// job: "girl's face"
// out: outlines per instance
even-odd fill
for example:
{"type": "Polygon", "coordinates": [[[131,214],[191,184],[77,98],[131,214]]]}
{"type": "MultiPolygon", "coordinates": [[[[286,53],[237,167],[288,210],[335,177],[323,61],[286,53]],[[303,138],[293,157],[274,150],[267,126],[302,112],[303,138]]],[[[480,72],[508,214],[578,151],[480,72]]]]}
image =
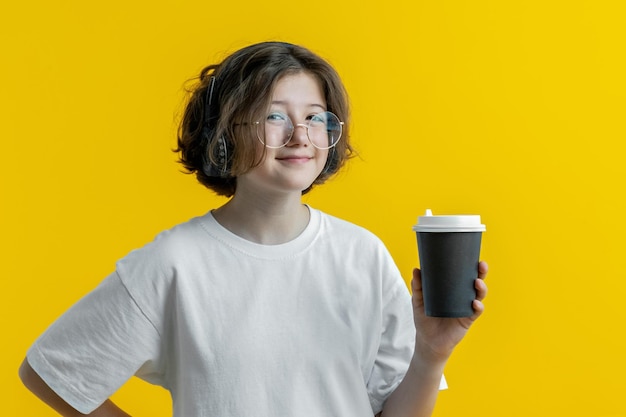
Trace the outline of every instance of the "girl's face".
{"type": "MultiPolygon", "coordinates": [[[[326,102],[320,85],[316,78],[305,72],[301,72],[294,74],[286,75],[277,82],[270,103],[269,113],[278,112],[287,114],[295,127],[292,138],[283,148],[266,148],[264,159],[260,165],[237,177],[237,190],[244,189],[250,189],[266,192],[292,192],[300,194],[304,189],[308,188],[319,175],[324,168],[328,154],[328,150],[321,150],[313,146],[307,137],[307,128],[297,124],[307,124],[310,118],[318,113],[326,111],[326,102]]],[[[263,151],[263,146],[259,141],[259,152],[263,151]]]]}

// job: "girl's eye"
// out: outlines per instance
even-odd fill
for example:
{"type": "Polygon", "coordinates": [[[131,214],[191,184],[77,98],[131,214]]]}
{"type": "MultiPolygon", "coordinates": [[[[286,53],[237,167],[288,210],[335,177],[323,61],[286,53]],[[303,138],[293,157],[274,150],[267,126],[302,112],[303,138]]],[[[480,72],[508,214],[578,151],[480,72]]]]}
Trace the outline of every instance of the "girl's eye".
{"type": "Polygon", "coordinates": [[[318,114],[310,115],[307,119],[310,123],[317,124],[324,124],[326,119],[324,113],[320,113],[318,114]]]}
{"type": "Polygon", "coordinates": [[[281,122],[286,120],[287,118],[288,117],[284,114],[279,112],[272,112],[267,116],[266,120],[272,122],[281,122]]]}

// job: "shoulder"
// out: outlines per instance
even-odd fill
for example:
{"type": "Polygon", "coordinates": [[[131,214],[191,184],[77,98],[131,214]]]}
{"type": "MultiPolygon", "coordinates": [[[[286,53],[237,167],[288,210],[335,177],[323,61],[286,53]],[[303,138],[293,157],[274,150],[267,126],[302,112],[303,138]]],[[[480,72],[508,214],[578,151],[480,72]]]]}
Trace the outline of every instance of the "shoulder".
{"type": "Polygon", "coordinates": [[[207,236],[206,229],[206,222],[204,220],[208,214],[206,215],[192,218],[169,229],[163,231],[157,235],[153,241],[148,246],[163,251],[187,251],[199,241],[205,240],[207,236]]]}
{"type": "Polygon", "coordinates": [[[319,211],[321,218],[321,225],[322,231],[333,238],[343,242],[350,242],[354,244],[367,245],[371,245],[375,247],[384,247],[384,244],[380,238],[372,232],[364,227],[338,217],[319,211]]]}
{"type": "Polygon", "coordinates": [[[178,264],[183,264],[196,254],[202,245],[207,243],[208,234],[204,231],[202,217],[196,217],[161,232],[152,241],[141,247],[133,250],[117,262],[116,269],[122,278],[137,275],[140,271],[140,275],[149,275],[153,278],[162,275],[169,276],[178,264]]]}
{"type": "Polygon", "coordinates": [[[372,232],[364,227],[340,218],[321,212],[320,240],[319,243],[328,250],[341,254],[345,261],[354,261],[363,266],[374,270],[378,269],[387,270],[396,268],[391,255],[383,241],[376,235],[372,232]]]}
{"type": "Polygon", "coordinates": [[[178,287],[180,279],[190,279],[189,271],[201,271],[199,264],[203,258],[202,254],[211,244],[212,239],[203,227],[202,217],[197,217],[162,232],[157,235],[154,240],[139,248],[132,251],[116,263],[116,273],[126,290],[145,315],[154,323],[160,323],[162,314],[167,308],[172,292],[178,287]]]}
{"type": "Polygon", "coordinates": [[[394,297],[404,297],[408,293],[406,285],[398,268],[390,252],[382,240],[372,232],[364,227],[334,216],[322,213],[321,218],[322,229],[321,236],[321,247],[325,254],[325,259],[333,259],[337,262],[333,264],[334,272],[346,279],[353,278],[358,284],[353,292],[363,288],[368,282],[380,296],[381,303],[385,304],[394,297]]]}

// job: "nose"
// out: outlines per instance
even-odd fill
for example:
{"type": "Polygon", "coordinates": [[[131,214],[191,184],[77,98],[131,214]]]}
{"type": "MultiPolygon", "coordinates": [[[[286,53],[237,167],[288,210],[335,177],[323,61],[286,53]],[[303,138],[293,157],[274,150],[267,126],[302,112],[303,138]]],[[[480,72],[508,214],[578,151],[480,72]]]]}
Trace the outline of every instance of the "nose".
{"type": "Polygon", "coordinates": [[[294,129],[292,135],[292,137],[288,144],[297,144],[301,145],[308,146],[309,142],[308,135],[308,130],[307,132],[308,126],[305,124],[299,123],[294,125],[294,129]]]}

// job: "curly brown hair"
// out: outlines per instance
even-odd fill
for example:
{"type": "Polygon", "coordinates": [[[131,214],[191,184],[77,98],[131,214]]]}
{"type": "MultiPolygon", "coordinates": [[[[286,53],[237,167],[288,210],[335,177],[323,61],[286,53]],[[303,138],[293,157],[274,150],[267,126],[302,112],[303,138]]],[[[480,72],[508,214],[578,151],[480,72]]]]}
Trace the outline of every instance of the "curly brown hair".
{"type": "Polygon", "coordinates": [[[341,140],[330,150],[324,170],[303,193],[308,192],[315,185],[321,184],[338,171],[348,159],[355,154],[350,144],[349,120],[350,116],[348,96],[339,76],[332,66],[323,59],[304,47],[282,42],[264,42],[245,47],[229,56],[220,63],[205,67],[200,73],[194,85],[188,90],[189,98],[177,133],[179,160],[189,174],[195,174],[199,182],[219,195],[230,197],[235,193],[237,184],[236,178],[261,163],[263,155],[259,156],[255,150],[258,143],[246,127],[248,121],[256,120],[267,111],[274,86],[285,75],[304,72],[315,77],[319,82],[326,100],[327,110],[335,113],[344,124],[341,140]]]}

